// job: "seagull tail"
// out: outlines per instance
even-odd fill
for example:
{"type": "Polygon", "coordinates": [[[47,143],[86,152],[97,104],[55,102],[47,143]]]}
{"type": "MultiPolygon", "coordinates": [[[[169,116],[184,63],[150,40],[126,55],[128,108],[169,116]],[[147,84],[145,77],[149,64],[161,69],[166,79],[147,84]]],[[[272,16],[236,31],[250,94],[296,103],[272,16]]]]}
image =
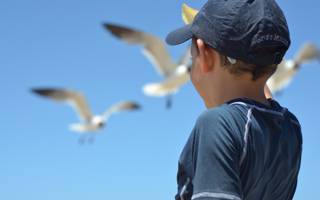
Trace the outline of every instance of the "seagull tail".
{"type": "Polygon", "coordinates": [[[168,88],[164,87],[161,83],[149,83],[151,84],[146,84],[143,88],[143,93],[148,96],[161,97],[171,94],[173,94],[177,92],[178,88],[176,87],[168,88]]]}
{"type": "Polygon", "coordinates": [[[69,127],[70,130],[78,133],[84,133],[88,131],[88,129],[87,125],[83,124],[79,124],[79,123],[77,124],[70,124],[69,127]]]}

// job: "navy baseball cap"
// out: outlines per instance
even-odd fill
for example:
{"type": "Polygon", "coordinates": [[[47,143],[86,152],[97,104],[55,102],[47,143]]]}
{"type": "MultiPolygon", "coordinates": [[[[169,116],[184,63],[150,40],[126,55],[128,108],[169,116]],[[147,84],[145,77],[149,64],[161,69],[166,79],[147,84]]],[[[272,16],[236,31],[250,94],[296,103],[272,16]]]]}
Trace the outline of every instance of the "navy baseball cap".
{"type": "Polygon", "coordinates": [[[200,38],[208,45],[216,50],[220,53],[231,58],[241,60],[247,63],[255,64],[258,66],[267,66],[273,64],[279,64],[282,60],[286,52],[290,45],[290,38],[287,23],[284,15],[277,3],[273,0],[208,0],[195,17],[194,21],[190,24],[176,30],[167,35],[166,42],[171,45],[177,45],[185,42],[193,37],[200,38]]]}

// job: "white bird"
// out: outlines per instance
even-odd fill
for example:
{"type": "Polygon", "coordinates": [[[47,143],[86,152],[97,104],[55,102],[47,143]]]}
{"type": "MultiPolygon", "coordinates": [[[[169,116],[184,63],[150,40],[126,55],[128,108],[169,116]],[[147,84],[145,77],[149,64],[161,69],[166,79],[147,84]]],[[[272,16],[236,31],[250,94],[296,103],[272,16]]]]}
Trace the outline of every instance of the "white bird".
{"type": "Polygon", "coordinates": [[[163,41],[159,38],[150,34],[130,28],[118,25],[106,23],[102,25],[107,30],[113,35],[118,38],[130,44],[139,44],[144,46],[143,53],[150,61],[154,66],[160,75],[164,77],[163,81],[144,85],[143,90],[144,94],[149,96],[160,97],[167,96],[167,108],[171,108],[171,99],[170,95],[175,94],[180,88],[183,85],[190,80],[188,71],[191,66],[190,59],[190,48],[187,49],[182,57],[178,63],[174,62],[172,58],[169,54],[167,50],[163,41]]]}
{"type": "Polygon", "coordinates": [[[289,60],[284,60],[279,64],[275,73],[271,76],[267,82],[267,84],[270,89],[272,93],[277,93],[279,92],[289,85],[292,80],[300,68],[301,65],[305,63],[314,59],[320,59],[320,52],[313,43],[305,43],[303,46],[293,59],[289,60]]]}
{"type": "Polygon", "coordinates": [[[79,133],[96,132],[102,129],[110,117],[114,114],[121,111],[126,111],[139,109],[140,105],[134,102],[128,101],[120,102],[115,104],[108,108],[105,112],[100,115],[92,115],[85,98],[81,93],[69,90],[64,89],[50,88],[36,88],[31,91],[41,96],[49,98],[55,101],[62,102],[66,102],[71,104],[76,111],[79,117],[82,122],[81,123],[71,124],[70,127],[71,130],[79,133]]]}

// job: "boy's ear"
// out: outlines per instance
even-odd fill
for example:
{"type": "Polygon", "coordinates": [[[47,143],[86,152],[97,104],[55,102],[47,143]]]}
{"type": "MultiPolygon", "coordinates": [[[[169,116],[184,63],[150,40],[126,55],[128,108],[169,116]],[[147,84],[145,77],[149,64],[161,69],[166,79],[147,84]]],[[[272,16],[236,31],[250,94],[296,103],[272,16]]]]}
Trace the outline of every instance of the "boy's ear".
{"type": "Polygon", "coordinates": [[[212,49],[205,44],[202,39],[197,39],[196,42],[198,50],[199,64],[201,71],[204,73],[210,72],[213,69],[214,65],[214,56],[215,56],[212,51],[212,49]]]}

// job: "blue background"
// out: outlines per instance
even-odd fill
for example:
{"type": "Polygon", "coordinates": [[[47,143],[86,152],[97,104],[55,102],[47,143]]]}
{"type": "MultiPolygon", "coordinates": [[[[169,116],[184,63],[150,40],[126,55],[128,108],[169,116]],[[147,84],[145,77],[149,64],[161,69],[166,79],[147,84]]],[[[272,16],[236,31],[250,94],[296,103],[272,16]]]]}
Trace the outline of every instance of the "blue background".
{"type": "MultiPolygon", "coordinates": [[[[182,3],[186,3],[195,8],[200,8],[205,1],[162,0],[158,1],[144,0],[128,1],[93,0],[89,1],[63,0],[48,1],[42,0],[1,0],[0,13],[0,83],[1,99],[0,110],[2,115],[0,120],[0,199],[13,200],[29,199],[36,200],[77,199],[151,199],[155,200],[172,199],[176,191],[176,174],[178,157],[197,117],[205,108],[201,100],[189,82],[174,98],[172,110],[166,110],[164,98],[152,98],[144,96],[141,89],[145,83],[162,80],[149,62],[140,52],[141,48],[124,44],[113,37],[102,28],[102,22],[110,22],[128,25],[164,38],[169,31],[183,25],[180,12],[182,3]],[[120,100],[135,100],[143,104],[143,110],[136,112],[119,114],[112,117],[93,145],[78,145],[78,135],[68,130],[68,124],[78,120],[72,109],[68,106],[54,103],[30,94],[31,87],[64,87],[84,92],[93,112],[98,113],[103,112],[107,107],[120,100]]],[[[314,199],[320,194],[318,187],[320,176],[317,172],[320,167],[319,132],[320,128],[319,113],[319,62],[313,62],[303,66],[291,84],[276,99],[296,114],[302,125],[304,140],[303,160],[295,200],[314,199]]],[[[311,0],[299,1],[277,1],[284,11],[290,27],[292,44],[285,58],[292,58],[305,41],[311,41],[320,46],[319,11],[320,2],[311,0]]],[[[167,47],[174,58],[178,59],[185,49],[184,45],[177,47],[167,47]]]]}

